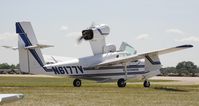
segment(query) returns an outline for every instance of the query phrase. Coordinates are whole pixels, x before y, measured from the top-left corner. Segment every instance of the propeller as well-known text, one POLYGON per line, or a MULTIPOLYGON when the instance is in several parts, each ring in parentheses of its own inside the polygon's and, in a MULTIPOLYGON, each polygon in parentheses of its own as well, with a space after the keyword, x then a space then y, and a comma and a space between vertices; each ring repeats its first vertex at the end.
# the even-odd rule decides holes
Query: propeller
POLYGON ((82 31, 82 36, 78 38, 77 42, 80 43, 83 39, 88 40, 92 39, 93 37, 92 27, 93 28, 95 28, 96 25, 93 21, 90 26, 91 27, 89 27, 85 30, 82 31))

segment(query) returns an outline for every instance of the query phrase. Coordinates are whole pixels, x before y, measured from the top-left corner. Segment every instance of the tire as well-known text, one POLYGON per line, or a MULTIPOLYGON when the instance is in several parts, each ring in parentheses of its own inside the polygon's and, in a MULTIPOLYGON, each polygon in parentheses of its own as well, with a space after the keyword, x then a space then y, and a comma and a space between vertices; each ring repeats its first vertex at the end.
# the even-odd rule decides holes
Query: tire
POLYGON ((81 85, 81 80, 79 79, 75 79, 73 82, 73 86, 76 87, 80 87, 81 85))
POLYGON ((146 80, 145 80, 143 84, 144 87, 146 88, 150 87, 150 82, 146 80))
POLYGON ((118 87, 125 87, 126 85, 126 83, 124 79, 119 79, 117 82, 118 87))

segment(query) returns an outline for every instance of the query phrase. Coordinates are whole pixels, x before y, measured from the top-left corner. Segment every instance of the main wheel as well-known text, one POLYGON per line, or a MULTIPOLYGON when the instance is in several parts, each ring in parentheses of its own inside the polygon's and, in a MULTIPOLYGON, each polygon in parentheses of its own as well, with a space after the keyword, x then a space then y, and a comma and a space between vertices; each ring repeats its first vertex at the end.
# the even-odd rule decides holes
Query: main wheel
POLYGON ((117 82, 118 87, 125 87, 126 85, 126 83, 124 79, 119 79, 117 82))
POLYGON ((146 80, 145 80, 143 84, 144 87, 147 88, 145 87, 150 87, 150 82, 146 80))
POLYGON ((79 79, 75 79, 73 82, 73 86, 76 87, 80 87, 81 85, 81 80, 79 79))

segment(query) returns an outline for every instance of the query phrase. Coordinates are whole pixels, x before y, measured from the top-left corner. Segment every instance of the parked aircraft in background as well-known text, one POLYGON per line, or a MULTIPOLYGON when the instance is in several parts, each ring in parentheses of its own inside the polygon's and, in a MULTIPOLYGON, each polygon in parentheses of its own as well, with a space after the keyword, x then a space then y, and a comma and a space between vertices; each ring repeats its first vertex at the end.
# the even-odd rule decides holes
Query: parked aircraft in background
POLYGON ((1 105, 5 103, 8 103, 16 101, 24 98, 24 94, 0 94, 0 103, 1 105))
MULTIPOLYGON (((54 56, 47 56, 52 60, 49 62, 45 62, 42 54, 40 48, 52 47, 52 45, 46 45, 38 43, 32 27, 30 22, 16 22, 16 32, 19 36, 18 46, 20 67, 21 71, 33 74, 40 74, 62 76, 67 76, 75 78, 73 82, 74 87, 81 87, 81 79, 94 80, 98 82, 108 82, 117 81, 118 87, 126 87, 126 80, 131 79, 129 78, 136 79, 144 79, 144 84, 143 82, 144 87, 150 87, 150 83, 147 79, 160 74, 161 63, 159 57, 161 55, 181 50, 193 47, 192 45, 183 45, 161 50, 146 52, 148 53, 137 53, 135 49, 127 43, 123 42, 118 50, 115 45, 108 45, 105 39, 109 34, 110 30, 108 26, 104 24, 98 25, 93 25, 86 29, 82 31, 82 36, 77 40, 79 41, 84 40, 89 42, 93 53, 93 55, 91 56, 79 58, 68 58, 64 57, 58 58, 54 56)), ((68 51, 71 51, 66 47, 65 49, 68 51)), ((12 47, 11 47, 13 49, 17 49, 12 47)))

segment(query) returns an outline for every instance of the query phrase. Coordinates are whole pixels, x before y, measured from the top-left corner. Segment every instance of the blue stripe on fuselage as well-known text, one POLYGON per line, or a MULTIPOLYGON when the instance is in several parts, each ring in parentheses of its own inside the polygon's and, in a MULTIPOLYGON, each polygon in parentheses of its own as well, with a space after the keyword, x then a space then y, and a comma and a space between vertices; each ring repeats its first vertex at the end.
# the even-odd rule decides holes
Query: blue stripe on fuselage
POLYGON ((104 33, 100 30, 102 29, 97 28, 98 32, 102 35, 106 35, 110 33, 104 33))
MULTIPOLYGON (((75 75, 71 75, 69 76, 73 76, 76 77, 74 76, 79 77, 90 77, 103 76, 114 76, 125 75, 125 72, 121 72, 117 73, 103 73, 91 74, 87 74, 75 75)), ((127 72, 127 75, 132 75, 141 74, 145 74, 149 72, 150 71, 139 71, 141 72, 138 71, 136 72, 127 72)))
MULTIPOLYGON (((84 70, 100 70, 113 69, 122 69, 125 67, 123 66, 108 66, 104 67, 100 67, 96 69, 95 67, 87 67, 89 68, 85 67, 84 70)), ((127 66, 128 70, 130 68, 143 68, 146 66, 144 65, 129 65, 127 66)))

